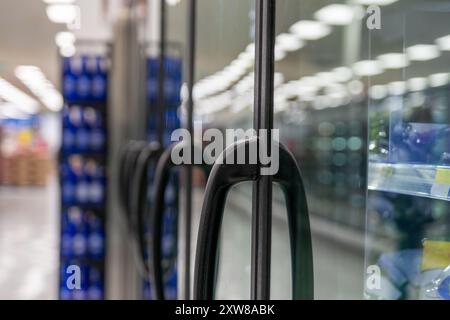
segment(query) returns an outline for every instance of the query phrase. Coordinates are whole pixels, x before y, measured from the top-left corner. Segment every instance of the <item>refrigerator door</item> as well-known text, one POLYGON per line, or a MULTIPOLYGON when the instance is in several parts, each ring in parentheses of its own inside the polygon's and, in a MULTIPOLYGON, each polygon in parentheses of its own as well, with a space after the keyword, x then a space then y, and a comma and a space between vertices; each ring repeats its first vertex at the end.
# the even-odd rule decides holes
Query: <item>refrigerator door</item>
POLYGON ((390 6, 381 8, 382 28, 365 32, 366 45, 362 48, 373 59, 377 59, 383 73, 370 78, 368 102, 369 121, 368 150, 368 182, 365 273, 365 297, 371 299, 403 299, 449 300, 450 296, 450 219, 449 215, 450 165, 449 157, 450 147, 450 126, 448 57, 450 25, 450 7, 448 1, 400 1, 390 6))

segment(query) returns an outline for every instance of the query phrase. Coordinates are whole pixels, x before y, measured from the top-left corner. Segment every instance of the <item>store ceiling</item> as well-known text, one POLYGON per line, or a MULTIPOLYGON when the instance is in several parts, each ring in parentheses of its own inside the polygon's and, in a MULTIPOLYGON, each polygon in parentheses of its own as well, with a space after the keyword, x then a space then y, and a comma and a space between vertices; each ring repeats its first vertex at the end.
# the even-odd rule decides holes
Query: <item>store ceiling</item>
POLYGON ((26 64, 29 65, 35 65, 41 68, 51 82, 55 84, 59 83, 58 62, 57 48, 54 41, 54 37, 57 32, 63 30, 63 27, 50 22, 46 16, 45 5, 42 0, 0 0, 0 76, 26 91, 26 90, 14 76, 14 68, 18 65, 26 64))

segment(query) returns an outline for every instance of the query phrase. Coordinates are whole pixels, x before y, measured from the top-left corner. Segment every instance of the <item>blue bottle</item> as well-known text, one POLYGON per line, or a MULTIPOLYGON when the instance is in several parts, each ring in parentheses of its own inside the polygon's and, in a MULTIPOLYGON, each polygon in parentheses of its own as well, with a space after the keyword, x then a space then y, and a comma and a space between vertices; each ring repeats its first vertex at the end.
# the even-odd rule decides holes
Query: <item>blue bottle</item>
POLYGON ((104 151, 105 143, 105 136, 106 134, 102 119, 100 112, 91 107, 87 107, 84 111, 84 118, 88 128, 89 132, 89 144, 88 148, 90 152, 97 153, 104 151))
POLYGON ((89 202, 89 180, 88 173, 84 164, 82 162, 81 165, 77 168, 76 175, 77 173, 76 194, 76 202, 81 205, 88 204, 89 202))
POLYGON ((62 174, 61 172, 62 180, 62 198, 63 204, 68 205, 74 204, 76 200, 76 188, 77 178, 75 172, 69 162, 65 161, 61 166, 62 174))
POLYGON ((105 185, 105 180, 104 173, 101 167, 94 161, 89 161, 86 165, 86 172, 88 187, 88 202, 96 206, 102 205, 104 201, 106 184, 105 185))
POLYGON ((63 300, 72 300, 73 298, 73 290, 69 289, 67 285, 68 276, 69 276, 66 272, 67 268, 70 264, 67 262, 63 262, 62 264, 61 262, 60 275, 60 282, 59 291, 60 299, 63 300))
POLYGON ((173 268, 170 273, 170 275, 165 285, 165 293, 167 297, 168 300, 176 300, 177 298, 177 281, 178 283, 176 268, 173 268))
POLYGON ((62 116, 63 135, 62 142, 62 149, 64 153, 69 154, 75 152, 76 127, 71 118, 72 118, 70 109, 67 105, 63 107, 62 116))
POLYGON ((75 108, 73 107, 72 109, 74 113, 76 113, 75 119, 76 118, 77 119, 76 128, 77 126, 76 135, 76 148, 77 152, 84 153, 88 152, 89 151, 90 137, 90 131, 87 123, 85 117, 84 108, 80 107, 75 108))
POLYGON ((87 300, 88 298, 89 275, 90 267, 85 263, 81 263, 80 261, 76 261, 72 263, 75 264, 79 266, 81 271, 81 288, 79 289, 75 289, 72 294, 73 300, 87 300))
POLYGON ((92 75, 92 64, 88 56, 81 56, 81 65, 80 72, 77 78, 77 96, 78 100, 85 101, 89 101, 91 98, 92 75))
POLYGON ((77 80, 77 76, 74 72, 73 67, 72 69, 73 64, 73 60, 70 58, 64 58, 63 61, 63 95, 65 100, 68 101, 75 101, 77 98, 76 94, 77 80))
POLYGON ((76 225, 69 219, 69 215, 67 211, 63 213, 62 222, 61 248, 61 255, 67 258, 73 257, 73 239, 76 233, 76 225))
POLYGON ((94 66, 92 74, 92 101, 106 101, 107 85, 107 72, 106 59, 100 56, 95 56, 97 57, 93 57, 94 61, 94 66))
POLYGON ((89 255, 95 259, 99 259, 103 258, 104 254, 104 244, 105 234, 103 225, 101 219, 94 214, 89 212, 88 217, 89 230, 88 247, 89 255))
POLYGON ((88 229, 88 226, 85 219, 84 214, 80 208, 76 207, 71 207, 68 212, 69 219, 69 223, 73 225, 75 230, 72 240, 72 249, 74 256, 79 257, 85 257, 87 254, 88 229))
POLYGON ((89 276, 87 294, 87 299, 92 300, 100 300, 104 299, 104 289, 103 278, 102 274, 98 268, 94 266, 91 266, 89 270, 89 276))

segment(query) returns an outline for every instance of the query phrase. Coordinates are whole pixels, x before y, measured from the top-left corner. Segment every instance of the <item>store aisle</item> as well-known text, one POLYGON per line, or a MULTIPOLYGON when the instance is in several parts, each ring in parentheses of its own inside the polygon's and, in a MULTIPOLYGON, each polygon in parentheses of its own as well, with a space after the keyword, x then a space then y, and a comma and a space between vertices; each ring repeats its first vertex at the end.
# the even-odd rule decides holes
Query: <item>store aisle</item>
POLYGON ((0 288, 0 299, 57 299, 58 263, 58 231, 59 221, 57 212, 58 196, 57 180, 53 177, 46 187, 39 188, 35 187, 0 187, 0 288))

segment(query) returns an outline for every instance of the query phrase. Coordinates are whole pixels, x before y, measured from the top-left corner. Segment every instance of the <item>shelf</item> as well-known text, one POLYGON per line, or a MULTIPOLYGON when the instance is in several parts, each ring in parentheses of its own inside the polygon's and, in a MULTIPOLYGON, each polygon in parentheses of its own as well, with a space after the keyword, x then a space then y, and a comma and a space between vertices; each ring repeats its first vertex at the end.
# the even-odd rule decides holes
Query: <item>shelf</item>
POLYGON ((368 176, 368 189, 370 190, 397 193, 402 194, 449 201, 450 199, 449 193, 450 189, 450 167, 444 167, 429 165, 403 164, 377 163, 369 163, 368 176))

